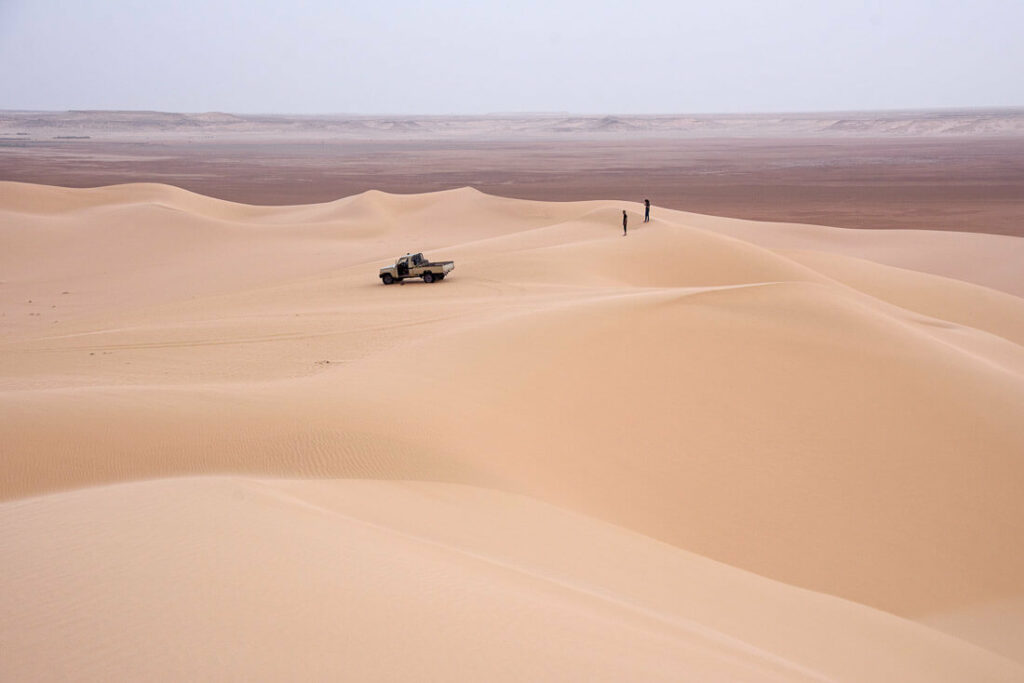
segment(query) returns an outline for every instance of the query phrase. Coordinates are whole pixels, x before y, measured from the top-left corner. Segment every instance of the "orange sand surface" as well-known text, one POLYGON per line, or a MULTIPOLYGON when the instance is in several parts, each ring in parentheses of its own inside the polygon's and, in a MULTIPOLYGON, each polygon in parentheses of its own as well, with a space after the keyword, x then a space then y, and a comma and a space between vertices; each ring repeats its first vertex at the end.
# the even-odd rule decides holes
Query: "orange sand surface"
POLYGON ((1024 238, 977 233, 855 230, 720 218, 656 208, 648 225, 638 204, 610 201, 556 203, 498 198, 468 188, 417 196, 369 192, 324 204, 275 207, 234 204, 151 183, 76 190, 0 181, 0 680, 1024 680, 1024 238), (381 286, 376 270, 409 250, 457 263, 444 282, 381 286), (630 211, 630 234, 622 238, 621 210, 630 211))

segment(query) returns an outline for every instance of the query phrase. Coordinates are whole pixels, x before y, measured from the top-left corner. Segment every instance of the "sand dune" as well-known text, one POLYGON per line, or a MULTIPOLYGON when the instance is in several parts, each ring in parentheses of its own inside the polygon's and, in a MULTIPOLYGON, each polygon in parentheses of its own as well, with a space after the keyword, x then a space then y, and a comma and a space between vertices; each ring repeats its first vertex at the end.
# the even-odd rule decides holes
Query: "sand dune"
POLYGON ((13 653, 3 664, 10 677, 161 678, 288 678, 659 679, 1024 680, 1024 508, 1019 501, 1024 479, 1024 239, 979 234, 853 230, 733 220, 662 210, 648 226, 638 222, 638 205, 611 201, 548 203, 501 199, 468 188, 427 195, 367 193, 324 204, 273 208, 233 204, 154 184, 78 190, 0 182, 0 441, 2 445, 0 638, 13 653), (457 260, 457 271, 444 283, 382 287, 375 268, 410 248, 457 260), (46 654, 55 640, 68 644, 59 663, 46 654), (621 209, 634 216, 629 238, 621 237, 621 209))
POLYGON ((1008 660, 913 623, 851 603, 763 579, 627 531, 524 498, 495 491, 441 484, 358 481, 297 481, 208 478, 150 481, 18 501, 6 505, 3 546, 20 550, 4 562, 3 636, 10 653, 4 665, 10 678, 38 678, 42 661, 49 677, 203 679, 242 678, 325 678, 447 680, 457 677, 493 680, 585 678, 589 680, 677 680, 681 677, 739 680, 880 680, 899 675, 906 680, 1018 680, 1023 669, 1008 660), (27 625, 42 623, 61 644, 61 657, 27 625))

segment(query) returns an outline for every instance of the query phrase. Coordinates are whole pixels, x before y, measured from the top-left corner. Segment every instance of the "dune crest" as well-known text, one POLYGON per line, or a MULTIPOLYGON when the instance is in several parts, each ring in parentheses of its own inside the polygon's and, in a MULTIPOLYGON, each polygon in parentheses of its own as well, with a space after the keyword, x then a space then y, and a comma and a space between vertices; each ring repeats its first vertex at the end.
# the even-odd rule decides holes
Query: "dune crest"
POLYGON ((1024 568, 1022 487, 1024 483, 1024 239, 980 234, 853 230, 744 221, 657 209, 647 225, 638 203, 607 201, 552 203, 504 199, 469 188, 422 195, 363 194, 310 206, 253 207, 149 183, 80 190, 0 182, 0 463, 1 639, 16 649, 6 673, 29 678, 46 656, 37 646, 43 628, 60 632, 74 670, 115 678, 194 673, 146 643, 229 652, 212 678, 266 671, 279 678, 297 647, 311 653, 302 675, 368 676, 395 641, 437 677, 533 679, 724 678, 759 680, 1022 680, 1024 674, 1024 568), (410 249, 457 262, 443 283, 381 286, 375 270, 410 249), (139 633, 136 654, 102 661, 89 653, 120 632, 139 633), (78 595, 107 626, 61 607, 78 595), (461 660, 439 659, 440 643, 467 642, 461 660), (213 619, 196 631, 185 628, 210 603, 213 619), (631 213, 630 235, 621 236, 621 210, 631 213))

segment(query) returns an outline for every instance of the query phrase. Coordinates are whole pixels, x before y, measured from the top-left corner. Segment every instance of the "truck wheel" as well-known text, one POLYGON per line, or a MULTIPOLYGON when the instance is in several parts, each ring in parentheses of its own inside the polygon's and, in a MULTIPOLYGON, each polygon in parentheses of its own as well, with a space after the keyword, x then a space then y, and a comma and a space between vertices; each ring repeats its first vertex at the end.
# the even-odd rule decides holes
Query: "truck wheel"
POLYGON ((438 281, 442 281, 445 277, 445 274, 442 273, 437 275, 436 278, 438 281))
POLYGON ((434 281, 434 277, 432 273, 428 271, 422 275, 423 282, 427 283, 431 283, 434 281))
POLYGON ((384 285, 389 285, 393 283, 394 279, 392 275, 388 273, 383 274, 381 277, 384 285))

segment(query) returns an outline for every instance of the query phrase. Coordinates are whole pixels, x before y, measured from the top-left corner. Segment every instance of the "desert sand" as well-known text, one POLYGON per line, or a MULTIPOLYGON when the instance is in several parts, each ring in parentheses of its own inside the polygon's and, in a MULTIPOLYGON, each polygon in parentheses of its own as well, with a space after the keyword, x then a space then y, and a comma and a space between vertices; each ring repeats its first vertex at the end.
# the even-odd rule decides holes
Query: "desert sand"
POLYGON ((322 204, 255 206, 206 197, 167 185, 138 183, 81 190, 2 181, 0 197, 0 674, 3 680, 664 680, 1023 681, 1024 662, 1024 237, 949 231, 865 230, 723 218, 658 208, 645 225, 640 204, 615 200, 549 202, 495 197, 470 188, 407 196, 370 191, 322 204), (410 249, 457 262, 445 282, 381 286, 376 270, 410 249), (621 236, 621 210, 631 213, 629 237, 621 236))

